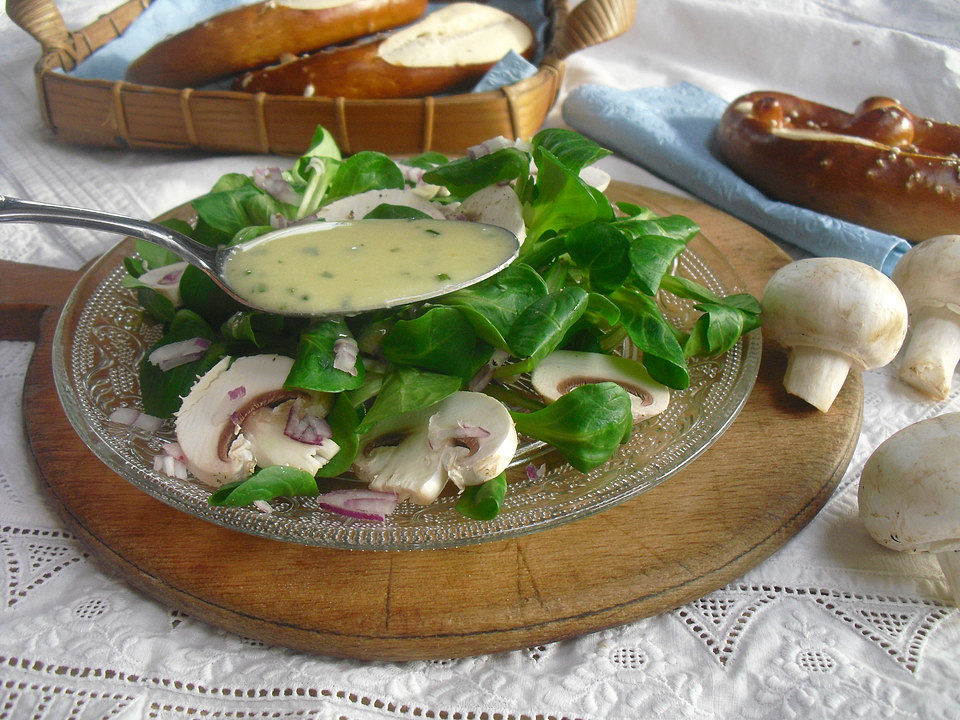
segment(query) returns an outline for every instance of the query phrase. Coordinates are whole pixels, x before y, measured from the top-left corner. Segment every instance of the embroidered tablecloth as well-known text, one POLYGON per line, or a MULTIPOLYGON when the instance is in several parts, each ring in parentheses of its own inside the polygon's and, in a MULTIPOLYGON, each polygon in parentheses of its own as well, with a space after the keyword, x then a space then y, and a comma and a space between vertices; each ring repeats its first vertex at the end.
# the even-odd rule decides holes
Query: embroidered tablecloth
MULTIPOLYGON (((0 341, 0 718, 58 720, 229 718, 467 719, 800 718, 960 718, 960 618, 931 557, 895 555, 872 542, 858 521, 856 492, 860 470, 874 448, 895 431, 917 420, 960 409, 958 390, 942 403, 924 400, 896 380, 896 364, 865 374, 864 429, 849 469, 824 510, 781 550, 735 582, 672 612, 575 639, 491 656, 409 663, 361 662, 305 655, 223 632, 145 597, 94 563, 52 510, 37 481, 22 428, 21 393, 32 344, 0 341)), ((942 0, 849 0, 840 3, 823 0, 641 0, 636 24, 625 36, 569 58, 561 100, 581 82, 628 89, 691 82, 728 100, 754 88, 778 89, 850 109, 869 94, 894 95, 919 114, 960 122, 960 5, 942 0)), ((248 172, 264 158, 102 150, 59 145, 40 121, 32 72, 40 47, 5 16, 0 19, 0 193, 152 217, 206 190, 224 172, 248 172)), ((81 230, 21 225, 0 227, 0 258, 74 268, 105 250, 115 239, 81 230)), ((112 6, 106 1, 63 0, 58 4, 70 28, 79 28, 112 6)), ((602 164, 618 179, 672 189, 631 162, 614 156, 602 164)), ((558 106, 547 123, 562 124, 558 106)))

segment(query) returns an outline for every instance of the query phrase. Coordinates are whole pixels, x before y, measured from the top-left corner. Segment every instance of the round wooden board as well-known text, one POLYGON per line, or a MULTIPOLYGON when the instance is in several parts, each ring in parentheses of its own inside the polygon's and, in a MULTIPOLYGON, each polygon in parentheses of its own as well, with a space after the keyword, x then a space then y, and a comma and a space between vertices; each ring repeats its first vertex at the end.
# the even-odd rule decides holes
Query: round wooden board
MULTIPOLYGON (((440 659, 526 647, 587 633, 672 609, 727 584, 767 557, 809 522, 830 496, 848 464, 859 433, 863 395, 860 378, 851 376, 829 413, 822 414, 782 391, 785 355, 767 344, 756 386, 736 422, 702 457, 656 488, 614 508, 556 528, 507 540, 442 551, 359 552, 300 546, 247 535, 196 519, 148 496, 108 470, 77 438, 58 403, 51 372, 51 340, 58 313, 54 307, 42 316, 38 345, 26 379, 23 408, 29 439, 44 484, 67 522, 96 558, 145 593, 196 618, 264 642, 328 655, 387 660, 440 659)), ((633 186, 613 185, 611 196, 650 207, 659 214, 684 214, 701 224, 701 241, 713 243, 739 271, 749 291, 759 297, 770 274, 790 259, 766 238, 734 218, 701 203, 633 186)))

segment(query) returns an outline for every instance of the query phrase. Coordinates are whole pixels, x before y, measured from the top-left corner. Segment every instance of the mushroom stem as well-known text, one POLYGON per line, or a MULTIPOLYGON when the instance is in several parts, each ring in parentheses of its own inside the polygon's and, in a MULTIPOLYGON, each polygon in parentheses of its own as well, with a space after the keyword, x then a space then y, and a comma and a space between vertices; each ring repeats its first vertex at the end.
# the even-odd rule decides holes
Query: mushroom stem
POLYGON ((939 400, 945 399, 950 392, 954 371, 960 359, 960 316, 948 307, 932 307, 915 314, 911 337, 906 347, 899 373, 900 379, 925 394, 939 400))
POLYGON ((960 550, 951 550, 937 553, 936 556, 946 580, 949 591, 953 602, 955 606, 960 607, 960 550))
POLYGON ((798 396, 823 412, 827 412, 843 385, 850 370, 851 360, 847 356, 815 347, 797 345, 790 351, 784 381, 784 386, 788 393, 798 396))

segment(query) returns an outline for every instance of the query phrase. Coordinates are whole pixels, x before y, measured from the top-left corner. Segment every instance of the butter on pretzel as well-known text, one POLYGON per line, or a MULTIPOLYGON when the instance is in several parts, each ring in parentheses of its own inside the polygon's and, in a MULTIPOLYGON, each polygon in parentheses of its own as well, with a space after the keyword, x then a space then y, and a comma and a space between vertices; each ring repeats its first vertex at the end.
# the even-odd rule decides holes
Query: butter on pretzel
POLYGON ((808 208, 917 242, 939 235, 960 233, 960 126, 915 116, 891 97, 871 97, 861 103, 853 114, 780 92, 759 91, 742 96, 730 104, 722 116, 716 132, 717 145, 723 160, 745 179, 772 198, 808 208))

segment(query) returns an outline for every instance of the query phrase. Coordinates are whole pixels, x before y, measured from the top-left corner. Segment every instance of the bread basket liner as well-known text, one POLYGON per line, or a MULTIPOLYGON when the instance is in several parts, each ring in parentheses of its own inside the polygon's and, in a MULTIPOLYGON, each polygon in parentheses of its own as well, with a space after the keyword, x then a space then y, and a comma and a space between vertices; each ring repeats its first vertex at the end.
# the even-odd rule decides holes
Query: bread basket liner
POLYGON ((434 151, 453 153, 497 135, 513 138, 528 137, 538 130, 557 99, 563 75, 563 60, 573 53, 622 34, 633 24, 637 0, 585 0, 569 11, 564 0, 547 0, 550 30, 542 60, 535 75, 495 91, 396 100, 328 98, 254 94, 223 90, 171 89, 116 81, 74 78, 67 73, 91 53, 119 36, 151 1, 130 0, 80 30, 69 32, 53 0, 6 0, 7 15, 41 44, 42 55, 34 70, 42 119, 61 142, 90 146, 155 149, 198 149, 203 151, 295 155, 306 151, 317 124, 328 128, 345 154, 369 149, 395 154, 434 151))

